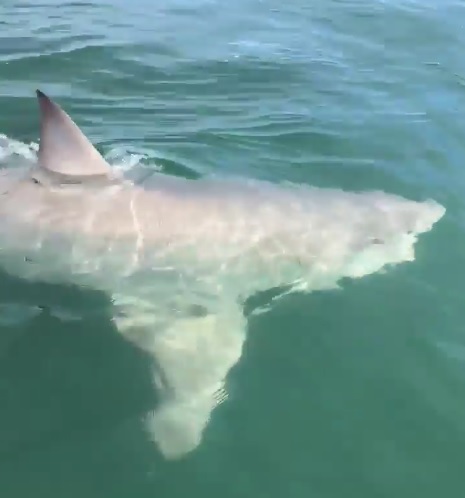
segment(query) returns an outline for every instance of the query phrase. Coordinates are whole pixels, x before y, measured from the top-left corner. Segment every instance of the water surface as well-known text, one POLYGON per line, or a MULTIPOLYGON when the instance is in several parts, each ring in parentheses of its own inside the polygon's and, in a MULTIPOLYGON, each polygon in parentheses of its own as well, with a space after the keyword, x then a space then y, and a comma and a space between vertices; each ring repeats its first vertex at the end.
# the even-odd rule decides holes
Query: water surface
POLYGON ((4 0, 0 7, 0 132, 21 143, 3 143, 0 155, 19 158, 31 153, 25 145, 38 140, 38 120, 34 89, 41 88, 63 104, 107 158, 126 167, 136 164, 191 178, 216 173, 355 190, 380 189, 418 200, 432 197, 447 208, 447 215, 418 243, 415 261, 366 278, 342 283, 342 290, 287 296, 268 313, 251 318, 244 356, 227 379, 231 397, 216 410, 199 449, 179 462, 165 461, 143 432, 140 420, 157 403, 148 384, 146 358, 120 338, 110 324, 108 302, 100 293, 23 282, 3 274, 0 278, 0 487, 7 498, 195 496, 316 498, 461 496, 465 420, 464 249, 464 159, 465 60, 463 56, 465 4, 457 0, 326 1, 180 0, 22 1, 4 0))

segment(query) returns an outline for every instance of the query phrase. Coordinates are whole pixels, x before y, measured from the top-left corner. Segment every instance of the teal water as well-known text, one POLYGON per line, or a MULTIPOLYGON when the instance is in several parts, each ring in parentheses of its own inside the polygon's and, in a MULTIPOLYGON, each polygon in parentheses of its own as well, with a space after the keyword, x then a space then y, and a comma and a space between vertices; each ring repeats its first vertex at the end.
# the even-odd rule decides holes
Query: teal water
MULTIPOLYGON (((176 175, 191 177, 222 173, 354 190, 380 189, 414 199, 434 198, 448 209, 446 215, 417 245, 416 260, 362 279, 342 282, 342 290, 289 295, 266 313, 251 318, 244 356, 228 377, 229 399, 215 410, 200 448, 180 461, 166 461, 148 439, 139 420, 156 404, 147 376, 148 366, 144 356, 121 339, 110 325, 106 298, 95 291, 29 283, 2 274, 0 285, 0 491, 5 498, 46 497, 180 497, 191 496, 323 498, 462 496, 465 442, 465 342, 462 270, 465 262, 464 169, 465 60, 463 56, 465 4, 457 0, 294 1, 210 0, 22 1, 4 0, 0 6, 0 132, 22 143, 38 142, 38 119, 34 91, 38 86, 62 103, 104 154, 129 166, 137 162, 176 175), (47 314, 47 307, 64 310, 61 316, 47 314)), ((25 153, 17 143, 18 157, 25 153)))

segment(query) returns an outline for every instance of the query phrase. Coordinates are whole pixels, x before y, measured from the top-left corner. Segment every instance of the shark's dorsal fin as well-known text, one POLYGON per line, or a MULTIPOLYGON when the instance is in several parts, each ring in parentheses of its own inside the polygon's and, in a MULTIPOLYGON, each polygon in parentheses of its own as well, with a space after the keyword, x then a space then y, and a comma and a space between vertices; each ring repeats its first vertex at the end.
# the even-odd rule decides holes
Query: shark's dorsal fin
POLYGON ((106 162, 100 154, 65 111, 38 89, 37 96, 40 108, 40 143, 38 155, 39 167, 43 171, 59 177, 74 178, 82 180, 94 178, 111 177, 112 173, 110 165, 106 162))

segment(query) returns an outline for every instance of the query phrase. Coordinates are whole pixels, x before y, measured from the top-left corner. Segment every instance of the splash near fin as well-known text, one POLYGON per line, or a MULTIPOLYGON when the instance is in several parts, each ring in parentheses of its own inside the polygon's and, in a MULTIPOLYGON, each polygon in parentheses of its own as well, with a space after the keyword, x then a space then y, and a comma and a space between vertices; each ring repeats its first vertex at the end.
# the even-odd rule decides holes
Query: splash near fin
POLYGON ((40 108, 40 143, 38 157, 40 170, 59 177, 86 179, 98 177, 112 177, 112 172, 110 166, 95 148, 65 111, 38 89, 37 96, 40 108))

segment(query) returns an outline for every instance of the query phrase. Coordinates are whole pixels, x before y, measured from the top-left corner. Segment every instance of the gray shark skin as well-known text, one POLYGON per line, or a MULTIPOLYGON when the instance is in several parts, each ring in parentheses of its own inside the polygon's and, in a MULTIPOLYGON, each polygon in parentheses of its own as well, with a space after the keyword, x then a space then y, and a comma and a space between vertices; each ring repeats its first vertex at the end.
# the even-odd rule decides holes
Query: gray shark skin
POLYGON ((228 372, 239 361, 246 336, 246 324, 242 307, 247 298, 258 292, 277 287, 285 292, 335 288, 342 277, 358 278, 378 271, 386 266, 413 260, 416 237, 430 229, 445 213, 445 208, 432 200, 417 202, 381 192, 350 193, 335 189, 324 189, 243 179, 207 178, 193 181, 157 173, 152 189, 130 182, 118 174, 101 156, 62 108, 38 90, 41 120, 40 143, 37 161, 28 167, 13 167, 0 170, 0 264, 5 271, 25 279, 55 283, 68 283, 103 291, 111 298, 114 309, 113 319, 118 331, 153 358, 153 382, 163 401, 160 406, 145 422, 149 434, 167 458, 181 457, 197 447, 213 410, 227 395, 225 386, 228 372))

